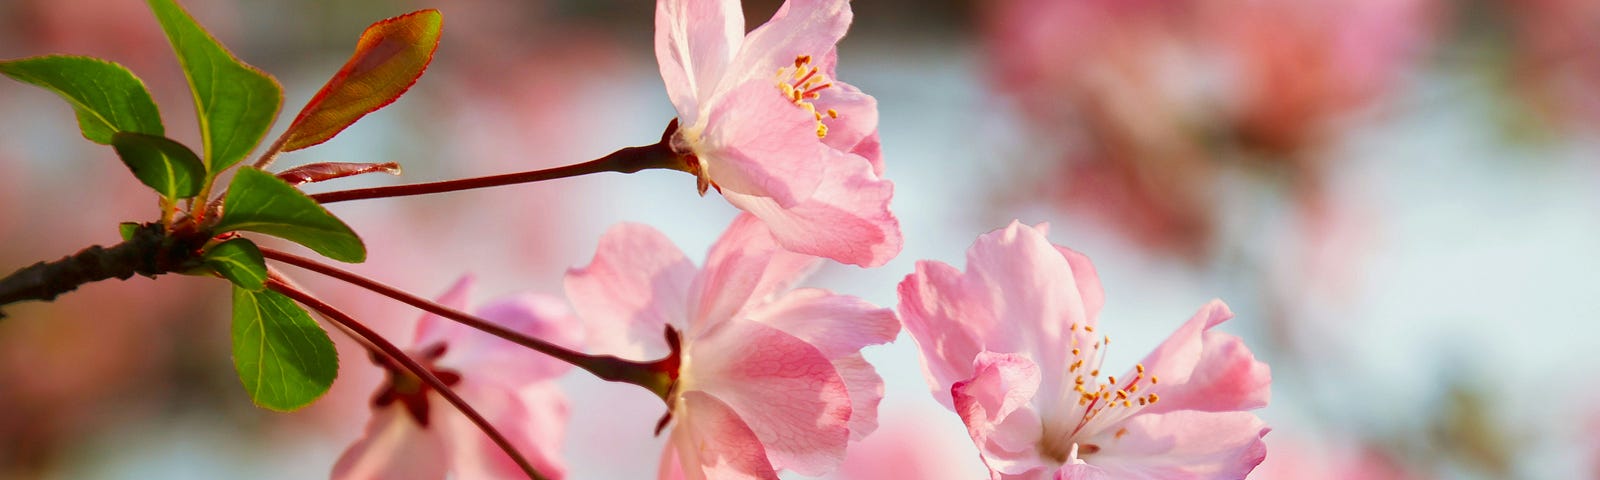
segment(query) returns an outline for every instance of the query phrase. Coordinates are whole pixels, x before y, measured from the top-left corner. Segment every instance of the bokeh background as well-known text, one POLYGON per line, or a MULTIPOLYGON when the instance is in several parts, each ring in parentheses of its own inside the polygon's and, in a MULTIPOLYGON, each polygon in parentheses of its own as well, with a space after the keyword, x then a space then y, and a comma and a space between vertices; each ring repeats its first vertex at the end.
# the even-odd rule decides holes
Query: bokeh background
MULTIPOLYGON (((973 238, 1014 220, 1052 223, 1051 238, 1094 258, 1108 294, 1102 328, 1119 339, 1107 365, 1134 363, 1209 298, 1224 298, 1239 316, 1223 328, 1244 338, 1274 372, 1268 459, 1251 479, 1600 479, 1600 253, 1600 2, 1588 0, 871 0, 856 3, 856 23, 840 48, 839 77, 878 97, 885 159, 907 243, 900 257, 877 270, 829 265, 808 283, 894 306, 896 285, 920 258, 960 265, 973 238)), ((517 171, 584 161, 623 146, 652 143, 671 116, 651 50, 653 2, 613 0, 276 1, 190 0, 182 3, 241 58, 275 75, 286 88, 285 110, 296 111, 347 57, 359 32, 371 22, 419 8, 441 8, 446 30, 434 65, 406 97, 319 147, 283 157, 281 166, 324 161, 401 162, 404 178, 362 178, 315 186, 319 190, 517 171)), ((57 301, 13 306, 0 326, 0 478, 312 478, 323 476, 366 421, 368 399, 382 378, 357 346, 341 338, 341 378, 326 398, 304 411, 285 415, 253 408, 231 370, 225 282, 170 276, 90 285, 57 301)), ((698 259, 736 212, 718 198, 696 196, 690 176, 648 171, 425 197, 343 203, 332 208, 364 235, 372 254, 357 270, 419 294, 436 295, 466 272, 480 278, 480 300, 524 290, 559 295, 565 268, 587 264, 600 232, 619 221, 643 222, 662 230, 698 259)), ((44 90, 0 81, 0 270, 117 241, 116 223, 153 219, 156 203, 106 148, 81 140, 68 107, 44 90)), ((0 0, 0 59, 64 52, 100 56, 129 66, 154 92, 171 136, 198 145, 192 105, 177 63, 144 3, 132 0, 0 0)), ((880 431, 858 446, 836 478, 981 479, 984 471, 957 417, 933 402, 908 337, 865 352, 888 382, 880 431)), ((661 404, 641 390, 573 374, 561 381, 573 400, 566 448, 571 478, 652 478, 662 440, 650 435, 661 404)), ((377 296, 301 273, 296 278, 383 333, 406 333, 419 314, 377 296)), ((751 27, 767 19, 779 1, 745 1, 751 27)))

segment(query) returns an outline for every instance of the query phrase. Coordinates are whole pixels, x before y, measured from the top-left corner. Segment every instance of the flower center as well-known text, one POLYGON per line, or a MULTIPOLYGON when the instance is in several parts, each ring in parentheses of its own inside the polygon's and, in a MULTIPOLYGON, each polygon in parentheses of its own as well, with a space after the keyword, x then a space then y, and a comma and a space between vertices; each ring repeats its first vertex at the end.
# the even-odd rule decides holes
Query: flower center
POLYGON ((1093 339, 1094 326, 1073 324, 1070 329, 1074 332, 1072 346, 1073 362, 1069 367, 1069 373, 1075 374, 1073 390, 1078 394, 1078 405, 1087 407, 1085 422, 1110 409, 1119 408, 1129 409, 1156 403, 1160 397, 1153 393, 1139 394, 1141 388, 1147 392, 1160 380, 1154 375, 1147 375, 1143 364, 1136 364, 1134 376, 1119 382, 1115 376, 1108 376, 1105 382, 1100 382, 1100 367, 1104 360, 1106 350, 1110 340, 1108 336, 1098 338, 1087 350, 1080 346, 1080 336, 1075 334, 1080 328, 1093 339), (1084 369, 1089 371, 1087 377, 1082 373, 1084 369))
MULTIPOLYGON (((1061 392, 1064 418, 1068 423, 1045 420, 1044 438, 1040 445, 1040 453, 1045 458, 1064 463, 1073 457, 1093 455, 1107 445, 1101 444, 1079 444, 1082 440, 1098 438, 1100 432, 1135 414, 1143 408, 1159 401, 1159 396, 1152 392, 1160 381, 1156 376, 1148 373, 1142 364, 1135 365, 1135 374, 1122 379, 1110 375, 1101 380, 1101 368, 1111 339, 1095 335, 1093 325, 1072 324, 1071 329, 1071 361, 1068 372, 1073 378, 1072 388, 1061 392), (1070 454, 1072 447, 1077 447, 1077 455, 1070 454), (1077 410, 1067 406, 1075 404, 1077 410)), ((1119 439, 1128 432, 1124 427, 1114 432, 1113 439, 1119 439)))
MULTIPOLYGON (((376 351, 373 355, 373 361, 388 372, 388 379, 372 400, 374 408, 384 408, 398 401, 419 425, 425 429, 429 424, 429 392, 433 389, 415 375, 405 370, 392 365, 386 358, 381 358, 376 351)), ((443 356, 447 345, 440 343, 424 349, 415 356, 417 361, 425 366, 446 386, 453 386, 461 381, 461 376, 454 371, 433 367, 433 363, 443 356)))
POLYGON ((794 58, 793 67, 780 67, 776 74, 779 89, 783 96, 792 103, 812 114, 817 126, 816 132, 819 139, 826 136, 828 128, 823 122, 824 117, 834 120, 840 116, 834 108, 819 111, 812 101, 820 98, 820 92, 833 86, 833 82, 818 67, 811 65, 812 59, 811 55, 801 55, 794 58))

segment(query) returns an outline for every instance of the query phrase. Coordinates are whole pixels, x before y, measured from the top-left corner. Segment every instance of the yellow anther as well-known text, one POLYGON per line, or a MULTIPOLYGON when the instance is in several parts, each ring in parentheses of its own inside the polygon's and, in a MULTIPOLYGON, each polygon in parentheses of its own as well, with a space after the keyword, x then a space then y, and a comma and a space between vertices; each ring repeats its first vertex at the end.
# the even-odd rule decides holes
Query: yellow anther
POLYGON ((1150 403, 1154 403, 1158 401, 1159 399, 1158 395, 1153 393, 1149 394, 1147 398, 1150 403))
MULTIPOLYGON (((820 98, 820 91, 830 88, 833 84, 819 68, 811 65, 812 59, 811 55, 800 55, 795 57, 793 64, 793 72, 789 71, 791 67, 780 68, 777 73, 778 87, 784 98, 811 113, 817 125, 816 131, 818 138, 825 138, 829 130, 823 123, 825 111, 819 111, 811 101, 820 98)), ((829 119, 838 118, 837 110, 827 109, 825 114, 829 119)))
POLYGON ((1141 374, 1145 372, 1145 368, 1142 364, 1136 364, 1136 372, 1141 374))
POLYGON ((1154 384, 1158 383, 1158 377, 1153 375, 1150 378, 1150 384, 1154 384))

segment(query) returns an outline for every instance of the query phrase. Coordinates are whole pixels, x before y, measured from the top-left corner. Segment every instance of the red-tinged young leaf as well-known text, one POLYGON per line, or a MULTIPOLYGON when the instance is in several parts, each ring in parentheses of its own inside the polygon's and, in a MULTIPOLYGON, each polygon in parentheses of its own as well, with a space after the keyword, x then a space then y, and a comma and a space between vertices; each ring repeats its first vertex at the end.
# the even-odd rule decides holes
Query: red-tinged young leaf
POLYGON ((402 171, 398 163, 393 162, 381 163, 363 163, 325 162, 304 165, 286 170, 277 174, 278 178, 291 185, 297 186, 308 183, 313 183, 356 175, 381 172, 393 175, 400 175, 402 171))
POLYGON ((298 150, 325 142, 365 115, 392 103, 410 88, 425 71, 438 45, 442 27, 442 16, 437 10, 427 9, 378 22, 369 27, 362 35, 351 58, 308 103, 279 140, 283 152, 298 150))

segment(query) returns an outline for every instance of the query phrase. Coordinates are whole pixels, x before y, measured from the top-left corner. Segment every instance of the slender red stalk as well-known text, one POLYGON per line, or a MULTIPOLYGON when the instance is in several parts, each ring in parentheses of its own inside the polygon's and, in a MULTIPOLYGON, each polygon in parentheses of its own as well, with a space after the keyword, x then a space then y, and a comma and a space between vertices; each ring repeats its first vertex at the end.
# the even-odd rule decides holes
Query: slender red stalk
MULTIPOLYGON (((623 148, 598 159, 576 164, 540 170, 427 183, 366 188, 330 192, 312 195, 313 199, 322 204, 354 200, 432 194, 551 180, 604 172, 634 173, 645 169, 669 169, 689 171, 682 157, 673 153, 667 140, 671 135, 664 135, 663 141, 654 145, 623 148)), ((675 127, 669 126, 669 134, 675 127)))
POLYGON ((519 467, 532 479, 545 480, 525 457, 519 453, 506 437, 429 370, 391 343, 353 318, 332 306, 313 297, 309 294, 272 279, 267 284, 271 290, 284 294, 299 303, 318 312, 327 318, 354 333, 437 391, 450 403, 473 422, 516 462, 519 467))
POLYGON ((678 352, 674 350, 667 358, 647 363, 632 361, 605 355, 599 356, 583 354, 540 339, 531 337, 478 317, 468 314, 341 269, 307 258, 268 248, 260 248, 264 257, 325 275, 364 288, 423 310, 529 348, 585 370, 604 380, 640 385, 665 400, 670 390, 672 379, 676 377, 679 364, 678 352))

